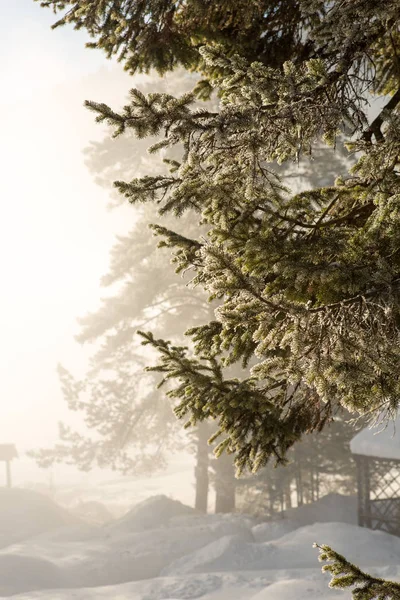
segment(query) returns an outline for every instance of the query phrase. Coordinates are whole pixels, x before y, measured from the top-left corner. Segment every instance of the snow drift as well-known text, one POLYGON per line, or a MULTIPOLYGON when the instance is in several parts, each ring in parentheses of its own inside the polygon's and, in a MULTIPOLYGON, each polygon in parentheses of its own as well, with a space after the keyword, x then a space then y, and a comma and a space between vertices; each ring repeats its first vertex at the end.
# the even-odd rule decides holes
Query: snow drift
POLYGON ((339 596, 344 600, 350 599, 350 593, 334 592, 328 588, 329 577, 321 573, 317 551, 312 546, 315 541, 328 544, 376 574, 396 578, 399 572, 400 556, 400 539, 381 532, 374 532, 344 523, 318 523, 296 528, 295 521, 257 524, 254 518, 243 515, 199 515, 188 507, 167 498, 158 496, 142 503, 111 524, 98 528, 76 525, 50 531, 0 550, 0 596, 18 600, 189 600, 199 598, 206 600, 332 600, 339 596))

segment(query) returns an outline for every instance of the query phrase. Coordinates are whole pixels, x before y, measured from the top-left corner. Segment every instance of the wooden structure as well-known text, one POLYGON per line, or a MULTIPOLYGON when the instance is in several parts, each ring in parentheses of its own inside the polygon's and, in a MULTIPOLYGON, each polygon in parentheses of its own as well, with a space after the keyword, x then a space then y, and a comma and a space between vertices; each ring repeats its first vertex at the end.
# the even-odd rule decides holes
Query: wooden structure
POLYGON ((383 424, 379 427, 363 430, 356 435, 350 443, 350 447, 357 464, 358 486, 358 520, 360 526, 384 531, 400 537, 400 419, 395 423, 389 423, 385 429, 383 424))
POLYGON ((6 484, 9 489, 12 485, 11 474, 11 462, 13 459, 18 457, 18 453, 14 444, 0 444, 0 461, 5 462, 6 468, 6 484))

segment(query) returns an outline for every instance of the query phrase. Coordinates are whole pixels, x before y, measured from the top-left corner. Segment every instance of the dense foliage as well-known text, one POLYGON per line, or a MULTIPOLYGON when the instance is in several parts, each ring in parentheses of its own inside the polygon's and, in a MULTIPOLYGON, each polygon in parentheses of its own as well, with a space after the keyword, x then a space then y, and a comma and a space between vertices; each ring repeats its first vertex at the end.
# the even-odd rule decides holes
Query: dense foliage
MULTIPOLYGON (((162 351, 162 369, 181 382, 172 394, 182 400, 177 412, 189 415, 192 422, 210 416, 219 420, 226 438, 222 444, 237 455, 238 467, 258 468, 273 454, 282 460, 288 447, 305 432, 321 428, 340 404, 354 411, 395 411, 400 390, 396 372, 399 358, 398 343, 398 211, 397 192, 398 119, 396 109, 399 98, 397 49, 398 2, 361 1, 325 3, 319 0, 301 0, 295 7, 303 52, 289 43, 281 63, 251 62, 251 47, 245 47, 246 59, 226 49, 225 44, 201 46, 198 50, 222 101, 220 111, 193 108, 194 95, 144 94, 137 90, 131 91, 131 100, 120 113, 104 105, 88 101, 88 106, 115 128, 115 136, 131 129, 139 138, 165 132, 165 138, 153 146, 153 150, 184 145, 181 160, 171 161, 171 173, 116 183, 119 190, 132 202, 158 200, 161 214, 169 212, 179 216, 189 209, 198 213, 198 221, 209 229, 207 238, 192 239, 157 225, 155 232, 165 238, 163 244, 174 249, 178 271, 194 270, 193 282, 220 302, 215 320, 189 331, 196 345, 197 358, 186 357, 185 351, 145 338, 162 351), (350 150, 360 158, 350 174, 333 185, 291 195, 269 164, 299 159, 312 151, 318 140, 333 144, 340 132, 348 137, 350 150), (221 382, 214 363, 219 355, 226 365, 256 359, 250 379, 221 382), (369 92, 392 94, 379 115, 370 123, 366 102, 369 92), (201 397, 192 391, 207 372, 208 382, 201 397)), ((132 30, 116 28, 115 18, 138 24, 137 3, 111 3, 75 2, 63 20, 87 29, 109 53, 136 43, 132 30), (102 45, 112 33, 116 41, 113 47, 102 45)), ((168 14, 166 3, 159 14, 160 2, 148 5, 145 24, 168 14)), ((170 14, 182 18, 190 3, 174 4, 170 14)), ((70 2, 43 2, 63 10, 70 2)), ((220 3, 225 16, 230 14, 229 5, 220 3)), ((128 53, 120 56, 129 64, 128 53)), ((141 56, 149 56, 143 46, 141 56)))
MULTIPOLYGON (((172 157, 169 175, 150 175, 127 182, 116 182, 117 188, 132 202, 158 202, 161 215, 172 214, 179 217, 190 209, 209 233, 195 239, 158 224, 153 230, 173 252, 178 272, 193 272, 192 284, 203 288, 219 305, 211 322, 189 329, 195 352, 143 333, 144 342, 159 350, 161 359, 156 369, 169 381, 177 382, 168 394, 178 402, 177 413, 191 424, 210 417, 218 421, 223 439, 218 449, 235 453, 238 468, 259 469, 272 455, 281 462, 294 442, 306 432, 320 430, 341 405, 352 412, 395 415, 400 397, 399 364, 400 205, 398 161, 400 141, 399 29, 400 7, 398 0, 299 0, 295 2, 132 2, 47 1, 41 3, 59 10, 70 9, 60 20, 87 29, 94 39, 93 45, 119 56, 131 72, 156 67, 161 73, 179 63, 205 73, 204 96, 212 85, 221 99, 220 111, 195 108, 193 95, 147 94, 132 89, 129 103, 119 112, 101 103, 87 102, 88 107, 115 129, 115 136, 131 131, 140 138, 164 133, 164 139, 152 146, 152 151, 184 147, 180 158, 172 157), (273 162, 299 161, 322 142, 333 146, 341 135, 357 162, 346 176, 338 178, 334 185, 293 193, 272 169, 273 162), (252 375, 243 379, 226 378, 222 368, 239 362, 252 365, 252 375), (380 96, 378 115, 371 117, 369 103, 372 94, 380 96)), ((327 548, 324 555, 333 560, 335 573, 344 572, 340 585, 362 584, 354 593, 359 598, 397 598, 394 585, 369 578, 327 548)))
POLYGON ((330 493, 355 494, 357 490, 357 480, 356 465, 350 450, 350 442, 355 434, 354 426, 349 420, 349 415, 344 414, 342 418, 337 418, 320 432, 316 432, 306 436, 288 451, 288 465, 276 467, 271 463, 251 476, 238 478, 238 504, 248 512, 254 512, 276 518, 277 514, 288 510, 295 506, 312 503, 330 493))
POLYGON ((204 43, 221 43, 228 54, 237 51, 254 60, 261 60, 273 66, 279 66, 293 54, 307 53, 309 47, 303 42, 302 30, 311 17, 301 14, 300 3, 295 0, 209 0, 114 0, 38 0, 42 6, 51 8, 57 13, 61 13, 61 17, 53 26, 57 27, 70 23, 77 29, 85 28, 93 40, 87 46, 102 49, 108 57, 117 56, 129 72, 147 72, 154 67, 161 75, 179 65, 204 73, 205 78, 197 87, 198 93, 204 97, 208 96, 211 90, 209 80, 215 74, 203 60, 199 50, 204 43))

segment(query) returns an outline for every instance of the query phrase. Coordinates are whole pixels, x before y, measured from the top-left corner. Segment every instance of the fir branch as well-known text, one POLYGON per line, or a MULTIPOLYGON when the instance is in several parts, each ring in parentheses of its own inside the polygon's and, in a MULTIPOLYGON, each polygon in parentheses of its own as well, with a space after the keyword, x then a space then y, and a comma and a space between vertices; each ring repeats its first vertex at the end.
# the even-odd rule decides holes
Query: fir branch
POLYGON ((339 554, 326 545, 313 545, 320 550, 319 560, 322 562, 330 562, 322 567, 323 572, 327 572, 331 574, 332 578, 329 587, 341 589, 352 588, 352 596, 354 600, 400 600, 400 583, 388 581, 369 575, 353 564, 348 561, 345 557, 339 554))
POLYGON ((385 105, 378 115, 372 122, 366 131, 364 131, 361 137, 366 142, 370 143, 372 139, 373 134, 379 143, 385 139, 384 135, 381 130, 381 128, 385 120, 387 120, 387 114, 394 110, 400 102, 400 89, 399 87, 392 97, 385 105))

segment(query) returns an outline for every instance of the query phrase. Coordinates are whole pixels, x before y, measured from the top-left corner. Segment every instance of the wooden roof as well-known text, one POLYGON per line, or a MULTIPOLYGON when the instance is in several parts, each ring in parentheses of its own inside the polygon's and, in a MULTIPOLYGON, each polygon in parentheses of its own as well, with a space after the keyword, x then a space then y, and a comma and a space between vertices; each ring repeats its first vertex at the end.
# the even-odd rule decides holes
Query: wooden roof
POLYGON ((11 460, 14 458, 18 457, 18 453, 14 444, 0 444, 0 461, 6 461, 11 460))

